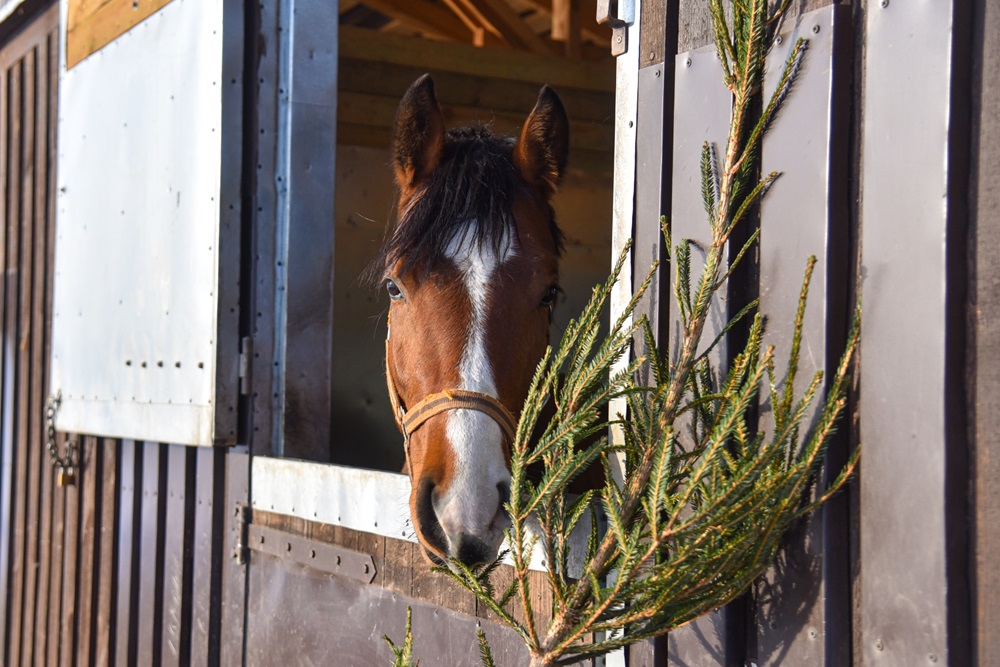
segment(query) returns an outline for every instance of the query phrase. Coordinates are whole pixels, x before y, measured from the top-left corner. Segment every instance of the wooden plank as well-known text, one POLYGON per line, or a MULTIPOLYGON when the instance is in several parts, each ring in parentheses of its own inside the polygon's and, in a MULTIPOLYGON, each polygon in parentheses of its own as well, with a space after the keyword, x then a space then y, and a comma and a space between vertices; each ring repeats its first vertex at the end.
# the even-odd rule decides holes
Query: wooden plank
POLYGON ((190 665, 191 612, 193 537, 193 503, 197 492, 194 475, 195 449, 180 445, 167 445, 167 485, 165 502, 166 508, 162 534, 164 557, 163 576, 163 611, 161 664, 168 666, 190 665))
POLYGON ((221 587, 221 571, 224 554, 222 550, 225 531, 223 522, 225 451, 205 448, 198 448, 195 481, 197 504, 194 511, 193 558, 193 581, 191 597, 191 611, 192 621, 190 658, 193 667, 200 667, 218 664, 219 658, 221 587))
POLYGON ((979 81, 973 80, 978 136, 972 139, 979 151, 973 155, 973 238, 974 270, 970 309, 974 323, 974 384, 971 420, 975 439, 975 456, 973 467, 975 477, 974 538, 976 585, 974 607, 976 613, 973 663, 980 665, 1000 665, 1000 633, 995 631, 1000 625, 1000 560, 995 555, 1000 552, 1000 288, 1000 262, 995 261, 1000 254, 1000 218, 995 214, 1000 208, 1000 174, 995 167, 1000 161, 1000 33, 993 28, 1000 19, 1000 0, 977 3, 974 42, 980 50, 978 61, 979 81))
POLYGON ((388 589, 396 591, 405 595, 411 595, 412 585, 412 569, 411 565, 415 546, 411 541, 389 538, 385 538, 384 554, 382 572, 382 585, 388 589))
POLYGON ((153 443, 137 443, 135 446, 144 448, 142 480, 141 523, 139 530, 140 553, 138 564, 138 583, 139 587, 138 614, 137 661, 141 664, 158 664, 161 658, 163 613, 164 532, 167 493, 166 482, 168 445, 153 443))
MULTIPOLYGON (((456 105, 477 108, 486 111, 493 110, 514 112, 521 115, 522 123, 537 100, 540 86, 546 82, 507 80, 436 70, 433 74, 436 97, 442 105, 456 105)), ((398 101, 412 83, 426 71, 418 66, 390 65, 376 61, 340 58, 337 87, 341 94, 346 91, 379 95, 398 101)), ((575 122, 589 121, 610 126, 614 118, 614 95, 608 92, 559 87, 557 91, 566 108, 568 116, 575 122)), ((607 74, 613 78, 613 72, 607 74)))
POLYGON ((21 222, 22 226, 21 249, 21 321, 18 341, 20 352, 19 369, 18 428, 22 435, 19 439, 22 451, 28 452, 28 476, 24 490, 27 496, 26 531, 25 608, 23 661, 34 661, 35 606, 39 572, 34 565, 38 560, 40 481, 42 457, 39 425, 43 407, 37 405, 44 373, 39 364, 42 350, 36 351, 44 322, 43 301, 36 287, 40 275, 38 254, 39 232, 36 217, 36 141, 38 133, 35 114, 36 106, 37 48, 31 48, 25 56, 22 84, 21 191, 21 222))
POLYGON ((141 526, 142 480, 144 449, 141 444, 131 440, 122 440, 120 444, 120 482, 118 498, 117 568, 116 575, 118 590, 114 620, 114 645, 110 648, 117 665, 135 665, 137 658, 138 608, 139 590, 139 552, 141 526))
POLYGON ((499 79, 548 83, 558 89, 563 87, 608 92, 614 92, 614 62, 575 62, 554 56, 543 56, 515 51, 505 51, 444 42, 436 43, 413 38, 382 35, 377 40, 372 39, 369 31, 342 26, 339 31, 340 57, 418 67, 426 71, 447 71, 499 79))
POLYGON ((85 0, 75 0, 69 3, 67 12, 66 51, 66 67, 70 69, 85 58, 99 50, 168 4, 172 0, 104 0, 96 2, 85 0))
MULTIPOLYGON (((7 352, 8 345, 4 345, 0 352, 0 517, 12 517, 11 509, 14 479, 13 472, 15 452, 8 430, 10 422, 7 398, 12 380, 8 380, 7 374, 13 371, 7 352)), ((14 294, 11 278, 8 272, 8 227, 6 185, 8 173, 8 154, 4 148, 0 153, 0 210, 4 218, 0 228, 0 266, 3 277, 0 281, 0 327, 3 327, 4 341, 13 340, 11 332, 8 328, 8 312, 13 309, 8 304, 8 298, 14 294)), ((7 653, 8 608, 10 551, 13 526, 9 520, 0 525, 0 594, 2 601, 0 608, 0 660, 6 663, 7 653)), ((0 62, 0 147, 7 147, 7 130, 9 111, 7 68, 5 63, 0 62)))
MULTIPOLYGON (((58 22, 57 8, 52 8, 40 21, 45 20, 47 35, 40 40, 39 53, 43 64, 38 67, 39 77, 42 82, 37 99, 40 130, 37 134, 38 146, 37 153, 42 161, 44 178, 35 192, 37 217, 41 217, 38 231, 40 247, 36 249, 36 261, 42 264, 42 283, 43 297, 34 317, 44 323, 41 329, 43 344, 41 367, 36 371, 42 386, 39 390, 35 411, 43 429, 42 410, 48 393, 47 386, 50 334, 52 283, 52 258, 54 254, 54 213, 52 205, 54 186, 55 157, 54 152, 58 54, 58 43, 54 37, 58 22)), ((39 581, 36 596, 39 601, 47 601, 50 597, 50 581, 52 569, 62 565, 51 560, 53 502, 56 497, 54 472, 48 462, 47 456, 43 456, 44 462, 41 474, 40 534, 38 566, 39 581)), ((36 663, 44 663, 47 651, 52 651, 47 630, 47 606, 39 604, 36 609, 35 632, 35 649, 36 663)), ((37 437, 39 443, 43 442, 44 432, 40 432, 37 437)))
POLYGON ((119 582, 117 577, 119 552, 116 547, 118 539, 118 487, 121 477, 119 466, 119 442, 111 439, 97 441, 102 452, 100 456, 101 462, 97 519, 99 525, 98 532, 96 561, 98 565, 96 589, 98 593, 96 612, 93 665, 115 665, 115 615, 118 596, 119 582))
MULTIPOLYGON (((65 498, 65 517, 63 538, 62 585, 60 607, 60 644, 58 654, 50 648, 49 652, 50 664, 59 664, 72 663, 76 639, 75 632, 77 611, 81 603, 77 593, 79 533, 80 525, 80 484, 76 483, 61 488, 65 498), (59 655, 58 662, 51 662, 54 655, 59 655)), ((58 535, 54 535, 54 539, 59 539, 58 535)), ((56 560, 53 565, 59 565, 56 560)), ((56 489, 57 496, 60 489, 56 489)))
MULTIPOLYGON (((398 102, 396 98, 342 91, 338 100, 338 122, 356 125, 369 125, 385 128, 392 128, 398 102)), ((488 111, 477 107, 442 104, 442 113, 448 127, 458 127, 478 123, 490 123, 499 134, 514 134, 523 123, 530 108, 522 112, 488 111)), ((570 121, 570 150, 577 149, 611 152, 613 148, 613 132, 609 125, 597 125, 591 122, 580 122, 570 121)))
POLYGON ((99 663, 94 662, 97 616, 99 606, 98 569, 98 550, 101 542, 99 528, 101 495, 98 488, 100 476, 103 472, 103 444, 92 436, 82 436, 81 464, 78 470, 78 485, 81 489, 80 516, 79 524, 78 613, 76 657, 76 664, 81 667, 99 663))
MULTIPOLYGON (((63 595, 64 558, 66 521, 65 515, 67 494, 53 486, 52 507, 52 520, 51 565, 49 579, 49 594, 47 604, 47 618, 39 615, 39 623, 45 622, 47 637, 47 648, 44 662, 38 664, 46 664, 54 667, 60 664, 60 655, 62 627, 62 614, 61 606, 63 595)), ((64 448, 66 443, 66 434, 59 434, 57 438, 58 447, 64 448)))
POLYGON ((11 430, 11 445, 16 451, 16 461, 12 521, 13 528, 11 568, 9 648, 9 665, 19 665, 22 661, 22 636, 25 612, 25 527, 27 494, 31 491, 26 487, 28 471, 28 452, 22 444, 23 436, 19 431, 18 409, 23 393, 19 391, 24 371, 19 359, 19 353, 21 294, 21 284, 24 280, 19 253, 21 238, 20 220, 21 188, 21 174, 20 163, 22 128, 20 111, 22 102, 22 63, 18 62, 8 71, 8 139, 7 148, 8 178, 7 183, 8 275, 13 275, 16 281, 11 286, 6 339, 11 347, 7 357, 11 370, 11 380, 4 413, 11 430))

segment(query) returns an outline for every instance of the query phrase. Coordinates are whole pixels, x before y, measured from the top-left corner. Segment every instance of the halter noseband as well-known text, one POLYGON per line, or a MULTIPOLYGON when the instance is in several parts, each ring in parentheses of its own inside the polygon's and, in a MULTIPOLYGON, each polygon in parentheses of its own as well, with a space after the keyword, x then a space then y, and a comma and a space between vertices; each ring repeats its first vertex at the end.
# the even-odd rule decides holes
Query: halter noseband
POLYGON ((409 458, 409 437, 422 425, 432 417, 445 411, 463 409, 478 411, 490 417, 498 424, 508 443, 512 445, 515 439, 518 421, 498 399, 490 395, 474 391, 458 389, 449 389, 428 395, 407 411, 402 404, 401 397, 396 389, 391 370, 388 364, 389 341, 387 336, 386 345, 386 375, 388 391, 396 423, 403 435, 407 459, 409 458))

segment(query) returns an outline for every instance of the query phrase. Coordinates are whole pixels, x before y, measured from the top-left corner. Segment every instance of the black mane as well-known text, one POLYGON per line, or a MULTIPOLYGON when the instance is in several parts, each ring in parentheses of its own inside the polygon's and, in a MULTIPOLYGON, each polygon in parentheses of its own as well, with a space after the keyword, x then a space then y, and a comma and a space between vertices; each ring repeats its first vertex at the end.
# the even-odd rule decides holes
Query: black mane
MULTIPOLYGON (((416 268, 428 273, 441 259, 453 239, 466 233, 474 233, 473 243, 481 246, 487 243, 498 255, 507 240, 517 240, 512 207, 517 197, 529 191, 512 164, 514 138, 497 136, 485 125, 466 128, 449 130, 441 161, 426 183, 421 186, 408 210, 400 213, 401 218, 369 268, 368 277, 376 282, 381 281, 387 268, 403 259, 402 274, 416 268), (473 229, 467 224, 473 220, 479 221, 473 229)), ((558 254, 562 252, 562 234, 555 223, 553 210, 548 206, 549 224, 558 254)))

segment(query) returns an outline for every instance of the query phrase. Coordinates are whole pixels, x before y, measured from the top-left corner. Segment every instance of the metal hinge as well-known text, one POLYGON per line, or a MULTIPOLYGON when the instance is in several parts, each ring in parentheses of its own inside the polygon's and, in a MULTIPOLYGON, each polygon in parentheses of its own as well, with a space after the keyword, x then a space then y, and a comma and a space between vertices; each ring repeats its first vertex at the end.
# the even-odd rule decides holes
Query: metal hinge
POLYGON ((253 348, 252 338, 248 336, 243 336, 240 342, 239 369, 239 387, 240 395, 246 396, 251 394, 251 390, 252 346, 253 348))
POLYGON ((611 52, 614 57, 624 54, 628 47, 627 40, 628 32, 627 27, 635 22, 635 5, 634 0, 597 0, 596 20, 600 24, 607 24, 612 30, 611 52))
POLYGON ((238 564, 243 565, 247 563, 249 554, 248 541, 248 533, 251 513, 249 507, 242 504, 236 506, 233 520, 232 529, 235 534, 234 546, 232 557, 236 560, 238 564))
POLYGON ((247 531, 247 548, 267 555, 295 562, 321 571, 351 578, 364 583, 372 583, 377 573, 374 560, 370 554, 356 551, 337 545, 315 540, 274 528, 255 524, 250 524, 247 531))

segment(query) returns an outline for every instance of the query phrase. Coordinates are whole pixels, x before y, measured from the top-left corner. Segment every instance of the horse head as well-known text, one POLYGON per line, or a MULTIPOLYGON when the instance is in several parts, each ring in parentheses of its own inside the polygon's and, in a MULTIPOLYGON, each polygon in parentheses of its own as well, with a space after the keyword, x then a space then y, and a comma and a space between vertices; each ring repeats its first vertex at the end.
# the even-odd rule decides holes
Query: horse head
POLYGON ((431 78, 426 74, 411 85, 397 109, 393 141, 393 162, 398 192, 398 221, 374 264, 390 298, 386 352, 386 372, 393 409, 403 435, 412 488, 409 505, 415 530, 428 558, 439 565, 454 557, 469 565, 494 559, 509 521, 504 508, 510 491, 510 446, 534 370, 548 343, 551 309, 558 290, 558 262, 563 242, 549 202, 564 171, 568 149, 568 121, 560 98, 546 85, 517 137, 500 137, 483 127, 446 130, 431 78))

